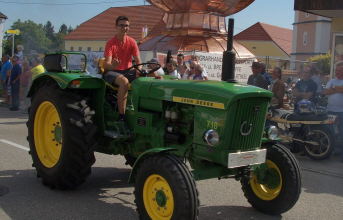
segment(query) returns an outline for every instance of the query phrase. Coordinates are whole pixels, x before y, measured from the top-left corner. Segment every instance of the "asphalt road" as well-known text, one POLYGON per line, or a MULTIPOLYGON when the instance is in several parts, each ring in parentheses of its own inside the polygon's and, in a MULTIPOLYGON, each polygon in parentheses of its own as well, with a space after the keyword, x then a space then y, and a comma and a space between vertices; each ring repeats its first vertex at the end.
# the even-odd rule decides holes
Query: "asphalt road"
MULTIPOLYGON (((0 106, 0 219, 45 219, 49 220, 62 219, 137 219, 134 202, 133 185, 127 184, 127 180, 130 172, 130 167, 124 165, 124 159, 120 156, 113 156, 96 153, 97 160, 92 169, 92 174, 84 184, 75 191, 66 191, 52 190, 42 185, 40 179, 36 178, 36 171, 31 167, 32 161, 28 151, 28 144, 26 140, 27 132, 26 127, 27 115, 22 112, 11 112, 0 106)), ((199 219, 203 220, 242 219, 335 219, 343 220, 343 166, 336 155, 325 161, 313 161, 305 157, 298 157, 302 170, 302 191, 299 201, 291 210, 279 216, 267 216, 253 209, 245 199, 241 190, 240 183, 232 179, 226 180, 211 179, 197 182, 200 198, 200 214, 199 219)))

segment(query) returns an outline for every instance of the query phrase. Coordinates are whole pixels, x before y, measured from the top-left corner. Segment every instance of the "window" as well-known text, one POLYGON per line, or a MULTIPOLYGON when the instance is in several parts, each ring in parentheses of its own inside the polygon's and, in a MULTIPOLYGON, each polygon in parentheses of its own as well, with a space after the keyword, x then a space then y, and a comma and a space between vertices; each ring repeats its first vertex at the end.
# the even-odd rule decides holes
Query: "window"
POLYGON ((305 32, 303 34, 303 45, 306 46, 308 42, 308 34, 309 33, 305 32))
POLYGON ((81 51, 82 51, 82 47, 79 47, 78 50, 81 51))
POLYGON ((90 52, 91 51, 91 47, 87 47, 87 51, 90 52))
POLYGON ((70 51, 74 51, 74 47, 72 45, 70 48, 70 51))

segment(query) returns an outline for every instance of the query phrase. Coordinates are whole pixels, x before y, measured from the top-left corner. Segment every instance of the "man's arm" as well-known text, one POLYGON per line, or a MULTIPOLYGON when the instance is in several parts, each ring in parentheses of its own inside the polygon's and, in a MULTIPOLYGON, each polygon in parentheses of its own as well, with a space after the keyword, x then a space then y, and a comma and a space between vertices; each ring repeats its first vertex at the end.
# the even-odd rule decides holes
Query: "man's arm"
POLYGON ((105 70, 112 70, 116 69, 116 68, 119 64, 119 60, 117 58, 113 59, 112 56, 107 56, 109 57, 105 57, 105 61, 104 66, 105 70))
POLYGON ((329 95, 337 93, 343 93, 343 86, 334 86, 336 87, 328 88, 323 90, 323 94, 328 95, 329 95))
MULTIPOLYGON (((134 59, 136 64, 137 65, 142 63, 141 60, 140 55, 136 56, 133 56, 134 59)), ((138 69, 142 70, 140 69, 142 69, 142 65, 141 65, 137 67, 139 68, 138 69)))

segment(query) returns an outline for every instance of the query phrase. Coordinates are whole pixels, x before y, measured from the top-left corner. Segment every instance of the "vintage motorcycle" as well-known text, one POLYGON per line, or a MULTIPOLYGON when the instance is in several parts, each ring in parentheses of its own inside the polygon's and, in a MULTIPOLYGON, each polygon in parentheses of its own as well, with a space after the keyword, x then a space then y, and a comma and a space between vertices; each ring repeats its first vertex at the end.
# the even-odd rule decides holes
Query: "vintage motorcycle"
POLYGON ((308 100, 302 100, 297 103, 297 107, 295 111, 279 109, 273 109, 271 108, 267 117, 267 123, 276 126, 278 130, 278 136, 281 142, 288 146, 293 153, 297 153, 303 151, 309 158, 316 160, 322 160, 330 157, 333 151, 335 143, 335 137, 338 133, 337 120, 337 116, 328 114, 324 108, 318 107, 308 100))

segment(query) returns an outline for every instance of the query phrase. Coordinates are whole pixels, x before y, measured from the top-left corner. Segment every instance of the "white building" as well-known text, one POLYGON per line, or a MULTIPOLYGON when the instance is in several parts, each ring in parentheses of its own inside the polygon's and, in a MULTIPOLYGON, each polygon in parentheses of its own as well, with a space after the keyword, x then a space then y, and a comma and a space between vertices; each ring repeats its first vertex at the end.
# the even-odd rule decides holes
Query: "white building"
MULTIPOLYGON (((329 18, 313 14, 301 11, 295 11, 295 17, 293 25, 293 40, 291 58, 294 61, 305 61, 314 56, 328 53, 330 48, 331 32, 331 19, 329 18)), ((302 62, 293 62, 292 69, 296 69, 294 68, 302 62)))

